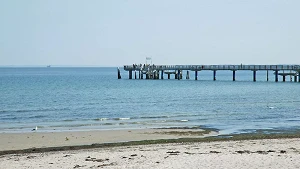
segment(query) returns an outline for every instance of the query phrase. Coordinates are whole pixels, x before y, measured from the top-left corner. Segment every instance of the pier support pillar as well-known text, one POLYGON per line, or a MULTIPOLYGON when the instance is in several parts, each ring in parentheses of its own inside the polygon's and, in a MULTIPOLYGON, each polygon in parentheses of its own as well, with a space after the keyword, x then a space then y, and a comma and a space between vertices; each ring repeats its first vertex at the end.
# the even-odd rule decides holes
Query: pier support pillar
POLYGON ((233 81, 235 81, 235 70, 233 70, 233 81))
POLYGON ((146 79, 149 79, 150 77, 148 73, 146 73, 146 79))
POLYGON ((294 82, 297 82, 297 76, 294 76, 294 82))
POLYGON ((189 79, 189 71, 187 71, 186 78, 187 79, 189 79))
POLYGON ((256 71, 253 71, 253 81, 256 82, 256 71))
POLYGON ((143 72, 141 72, 141 79, 143 79, 143 72))
POLYGON ((278 82, 278 70, 276 70, 275 73, 275 82, 278 82))
POLYGON ((198 75, 198 71, 195 71, 195 80, 198 80, 198 77, 197 79, 198 75))
POLYGON ((135 70, 135 79, 137 79, 137 75, 135 70))
POLYGON ((163 75, 164 73, 163 69, 162 71, 161 69, 161 79, 164 79, 163 75))
POLYGON ((129 73, 129 79, 132 79, 132 70, 130 70, 129 73))
POLYGON ((267 81, 269 81, 269 74, 267 69, 267 81))
POLYGON ((181 78, 181 71, 179 69, 177 72, 178 77, 177 77, 179 81, 181 78))
POLYGON ((175 70, 175 79, 178 79, 178 74, 175 70))
POLYGON ((216 70, 213 70, 213 79, 215 82, 216 78, 216 70))
POLYGON ((118 67, 118 79, 121 79, 120 69, 118 67))
POLYGON ((180 79, 183 79, 183 73, 181 69, 180 72, 180 79))
POLYGON ((287 81, 286 80, 285 81, 286 77, 287 76, 283 76, 283 82, 287 81))
POLYGON ((170 79, 170 73, 168 73, 168 79, 170 79))

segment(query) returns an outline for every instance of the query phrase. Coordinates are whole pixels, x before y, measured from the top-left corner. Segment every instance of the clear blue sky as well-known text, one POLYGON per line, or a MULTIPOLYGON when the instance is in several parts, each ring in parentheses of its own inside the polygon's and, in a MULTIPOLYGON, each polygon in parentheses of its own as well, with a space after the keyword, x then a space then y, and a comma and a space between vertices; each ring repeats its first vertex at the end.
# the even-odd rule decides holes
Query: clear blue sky
POLYGON ((108 66, 120 66, 124 64, 145 63, 145 57, 152 57, 153 64, 285 64, 300 64, 300 0, 181 0, 117 0, 0 0, 0 65, 57 65, 108 66))

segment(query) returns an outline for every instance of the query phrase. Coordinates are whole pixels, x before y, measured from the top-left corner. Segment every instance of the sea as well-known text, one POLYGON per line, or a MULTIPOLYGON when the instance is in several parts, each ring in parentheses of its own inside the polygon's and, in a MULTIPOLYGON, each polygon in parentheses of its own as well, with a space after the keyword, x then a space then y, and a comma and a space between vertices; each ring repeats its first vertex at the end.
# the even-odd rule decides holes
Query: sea
POLYGON ((186 71, 183 71, 183 80, 176 80, 172 74, 170 80, 165 73, 163 80, 135 79, 135 73, 133 73, 133 79, 129 79, 127 72, 120 68, 122 79, 118 79, 117 72, 117 67, 0 67, 0 133, 31 132, 37 126, 39 132, 83 131, 94 130, 107 130, 186 127, 210 128, 219 131, 220 135, 225 134, 253 133, 258 132, 290 132, 300 129, 300 83, 291 81, 289 76, 285 83, 280 76, 279 82, 275 82, 273 72, 269 71, 269 81, 266 80, 266 71, 257 71, 257 80, 253 82, 252 71, 236 71, 236 81, 232 81, 232 71, 217 71, 216 81, 213 81, 213 71, 202 71, 198 73, 198 80, 195 80, 194 72, 190 72, 190 79, 186 79, 186 71))

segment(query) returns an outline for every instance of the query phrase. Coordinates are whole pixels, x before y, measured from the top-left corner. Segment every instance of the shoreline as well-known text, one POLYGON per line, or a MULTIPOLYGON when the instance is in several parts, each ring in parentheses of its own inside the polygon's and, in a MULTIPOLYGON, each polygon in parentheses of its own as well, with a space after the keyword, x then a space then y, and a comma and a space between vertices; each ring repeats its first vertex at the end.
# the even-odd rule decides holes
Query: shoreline
POLYGON ((136 129, 130 130, 126 129, 122 130, 103 130, 81 131, 55 132, 42 132, 20 133, 0 133, 0 155, 11 154, 36 153, 59 151, 88 149, 114 147, 126 146, 145 145, 157 144, 180 143, 212 142, 229 141, 255 140, 276 139, 283 139, 300 138, 300 132, 296 131, 289 133, 275 133, 267 134, 262 132, 258 133, 235 134, 229 135, 220 135, 216 130, 212 129, 186 128, 159 128, 157 129, 136 129))
POLYGON ((200 129, 198 128, 163 128, 159 129, 134 129, 130 130, 126 129, 120 130, 103 130, 81 131, 55 132, 38 132, 38 131, 22 133, 0 133, 0 155, 3 154, 35 152, 40 152, 53 151, 73 149, 81 149, 98 147, 104 145, 125 144, 135 142, 139 142, 155 140, 171 140, 181 138, 202 138, 210 136, 217 136, 218 134, 216 131, 200 129))

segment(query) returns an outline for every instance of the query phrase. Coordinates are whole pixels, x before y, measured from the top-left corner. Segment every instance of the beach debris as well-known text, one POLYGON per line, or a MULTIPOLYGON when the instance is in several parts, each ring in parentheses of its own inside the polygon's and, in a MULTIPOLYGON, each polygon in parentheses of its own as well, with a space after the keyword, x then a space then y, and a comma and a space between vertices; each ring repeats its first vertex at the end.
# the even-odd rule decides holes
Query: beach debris
POLYGON ((69 138, 67 137, 66 136, 65 141, 69 141, 69 138))
POLYGON ((37 157, 35 156, 27 156, 27 159, 31 159, 37 157))
POLYGON ((112 163, 107 164, 103 164, 96 166, 98 167, 111 166, 117 165, 117 163, 116 162, 112 162, 112 163))
POLYGON ((259 154, 268 154, 268 152, 264 151, 259 151, 261 150, 257 151, 255 151, 259 154))
POLYGON ((267 151, 268 153, 277 152, 275 150, 269 150, 267 151))
POLYGON ((131 157, 137 156, 137 154, 132 154, 131 157))
POLYGON ((181 153, 178 151, 169 151, 166 153, 181 153))
POLYGON ((104 159, 91 158, 89 155, 85 160, 86 161, 98 162, 102 162, 109 161, 109 159, 108 158, 104 159))
POLYGON ((168 151, 167 153, 170 155, 177 155, 181 152, 177 151, 168 151))
POLYGON ((281 152, 282 154, 287 152, 284 150, 280 150, 280 154, 281 152))
POLYGON ((245 153, 250 154, 252 152, 248 150, 243 150, 245 151, 236 151, 236 153, 243 154, 245 153))
POLYGON ((217 154, 222 152, 214 151, 210 151, 210 153, 216 153, 217 154))
POLYGON ((72 168, 76 168, 85 167, 87 165, 81 165, 83 166, 77 165, 76 165, 72 168))
POLYGON ((72 155, 68 155, 68 154, 64 156, 62 157, 70 157, 72 155))

